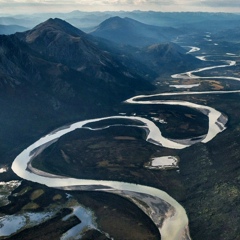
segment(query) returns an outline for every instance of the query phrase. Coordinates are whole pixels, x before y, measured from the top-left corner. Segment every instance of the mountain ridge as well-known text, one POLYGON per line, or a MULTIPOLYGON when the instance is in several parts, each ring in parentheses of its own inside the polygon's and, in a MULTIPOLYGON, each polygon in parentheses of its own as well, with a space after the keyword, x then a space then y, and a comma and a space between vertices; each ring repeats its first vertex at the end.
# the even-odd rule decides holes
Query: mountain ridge
MULTIPOLYGON (((79 30, 60 19, 50 19, 28 31, 7 36, 0 36, 0 77, 1 81, 0 89, 2 112, 2 119, 0 123, 7 132, 11 133, 11 144, 6 146, 2 144, 7 153, 13 147, 20 144, 23 138, 28 138, 29 135, 34 136, 50 126, 60 125, 73 120, 116 114, 115 106, 124 100, 139 93, 148 93, 156 88, 143 75, 150 73, 152 65, 147 66, 144 61, 139 64, 133 56, 140 49, 132 47, 125 52, 118 49, 114 52, 112 47, 119 47, 109 42, 102 42, 98 39, 79 30), (18 118, 20 125, 12 128, 16 118, 18 118), (108 46, 108 49, 103 47, 104 44, 108 46), (146 67, 145 72, 142 70, 146 67)), ((4 135, 0 136, 3 143, 4 135)), ((156 69, 162 66, 158 65, 156 69)))
POLYGON ((107 19, 98 25, 90 34, 94 36, 105 38, 114 42, 121 44, 130 45, 140 47, 162 42, 167 42, 171 40, 177 36, 180 32, 176 29, 169 27, 162 27, 145 24, 131 18, 127 17, 123 18, 116 16, 107 19))
POLYGON ((43 23, 38 25, 32 30, 28 31, 24 33, 19 33, 15 35, 22 41, 28 44, 32 49, 40 54, 44 57, 53 61, 62 63, 81 72, 88 73, 92 76, 94 72, 96 72, 95 76, 99 76, 109 68, 120 68, 121 66, 110 54, 102 50, 89 38, 87 34, 76 28, 64 21, 59 19, 49 19, 43 23), (96 73, 100 71, 100 74, 96 73))

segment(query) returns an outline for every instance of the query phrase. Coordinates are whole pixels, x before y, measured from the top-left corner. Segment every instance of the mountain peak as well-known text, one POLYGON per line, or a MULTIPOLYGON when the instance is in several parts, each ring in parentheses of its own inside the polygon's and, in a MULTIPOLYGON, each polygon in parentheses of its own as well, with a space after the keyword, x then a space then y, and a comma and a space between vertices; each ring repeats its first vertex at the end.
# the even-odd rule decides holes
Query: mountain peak
POLYGON ((144 28, 148 28, 150 26, 146 24, 138 21, 134 19, 127 17, 122 18, 118 16, 114 16, 107 19, 100 24, 97 29, 102 30, 110 29, 114 30, 117 29, 126 29, 130 31, 135 31, 136 28, 140 28, 140 29, 144 28))
POLYGON ((65 21, 58 18, 51 18, 36 26, 32 29, 28 31, 21 33, 17 33, 17 37, 21 40, 31 44, 31 43, 35 43, 39 45, 40 47, 45 41, 45 43, 51 41, 55 38, 59 38, 64 36, 75 37, 81 37, 86 35, 85 33, 65 21))
MULTIPOLYGON (((90 52, 94 52, 95 46, 87 38, 87 34, 78 29, 65 21, 57 18, 51 18, 46 21, 38 25, 31 30, 27 31, 23 33, 17 33, 16 36, 22 41, 28 44, 29 47, 36 52, 47 58, 55 61, 64 63, 69 62, 75 66, 73 67, 78 67, 80 62, 76 60, 80 58, 80 57, 88 54, 88 48, 90 52), (77 54, 79 50, 81 54, 77 54)), ((80 60, 83 61, 83 59, 80 60)))
POLYGON ((143 46, 147 46, 152 44, 161 42, 165 42, 174 38, 175 34, 174 30, 169 31, 169 29, 159 27, 145 24, 130 18, 112 17, 99 24, 95 30, 91 32, 92 35, 106 39, 117 43, 141 47, 143 46))
POLYGON ((71 26, 69 23, 64 20, 63 20, 59 18, 49 18, 49 19, 44 22, 43 22, 35 27, 36 28, 43 25, 44 26, 45 26, 49 25, 62 27, 71 26))
POLYGON ((40 32, 49 30, 54 31, 61 31, 73 36, 82 36, 86 34, 77 28, 73 26, 67 22, 61 19, 57 18, 51 18, 33 28, 31 31, 33 32, 35 31, 40 32))
POLYGON ((118 16, 113 16, 115 17, 111 17, 102 22, 98 27, 100 29, 107 29, 105 28, 112 29, 117 29, 122 27, 126 27, 126 24, 128 24, 128 20, 127 22, 125 18, 122 18, 118 16))

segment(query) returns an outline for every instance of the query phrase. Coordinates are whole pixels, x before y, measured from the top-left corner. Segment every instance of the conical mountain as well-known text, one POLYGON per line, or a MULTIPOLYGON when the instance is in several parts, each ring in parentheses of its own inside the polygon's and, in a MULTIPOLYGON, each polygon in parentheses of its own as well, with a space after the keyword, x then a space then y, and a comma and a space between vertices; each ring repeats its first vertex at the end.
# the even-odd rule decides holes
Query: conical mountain
POLYGON ((180 32, 176 29, 168 27, 162 27, 154 26, 142 23, 133 19, 129 18, 112 17, 104 21, 91 32, 92 35, 107 39, 120 44, 130 45, 140 47, 162 42, 167 42, 171 40, 176 37, 180 32))
POLYGON ((65 21, 57 18, 53 19, 52 18, 38 25, 31 30, 23 33, 18 33, 17 35, 20 40, 26 43, 34 50, 39 53, 46 58, 59 62, 63 63, 71 67, 81 70, 81 68, 84 69, 84 66, 91 62, 91 64, 96 65, 100 64, 100 60, 104 63, 105 62, 104 57, 96 47, 94 44, 87 40, 87 34, 76 28, 71 25, 65 21), (99 55, 101 55, 101 59, 99 59, 99 55))
POLYGON ((20 146, 24 139, 35 138, 51 127, 55 127, 78 119, 97 117, 108 114, 114 114, 113 111, 114 106, 127 98, 135 94, 137 90, 149 90, 153 89, 152 85, 137 75, 132 75, 128 69, 115 61, 111 61, 111 56, 98 48, 97 46, 86 38, 86 34, 74 29, 70 28, 66 24, 64 29, 51 20, 39 25, 33 30, 8 36, 0 36, 0 88, 1 104, 0 123, 2 127, 2 131, 0 134, 0 148, 8 158, 8 153, 15 146, 20 146), (79 57, 77 65, 85 64, 85 69, 74 68, 73 63, 74 58, 70 55, 75 51, 79 57), (69 55, 61 55, 63 51, 62 47, 70 49, 69 55), (55 55, 50 56, 48 54, 52 51, 55 55), (67 58, 68 56, 73 58, 69 62, 67 58), (64 39, 58 37, 59 33, 64 39), (84 46, 89 47, 84 50, 84 46), (90 56, 93 60, 93 64, 91 61, 90 56), (65 44, 61 42, 65 40, 65 44))
MULTIPOLYGON (((78 29, 66 22, 60 19, 50 19, 45 22, 37 26, 31 30, 23 33, 17 33, 16 36, 33 50, 46 60, 63 64, 82 73, 89 79, 101 80, 101 84, 108 84, 108 88, 112 84, 111 88, 118 92, 116 88, 117 84, 121 89, 127 88, 122 92, 131 92, 134 88, 138 89, 151 89, 151 85, 137 74, 133 72, 127 67, 122 65, 118 59, 106 51, 101 49, 98 45, 98 41, 94 38, 78 29)), ((121 92, 120 88, 119 92, 121 92)))

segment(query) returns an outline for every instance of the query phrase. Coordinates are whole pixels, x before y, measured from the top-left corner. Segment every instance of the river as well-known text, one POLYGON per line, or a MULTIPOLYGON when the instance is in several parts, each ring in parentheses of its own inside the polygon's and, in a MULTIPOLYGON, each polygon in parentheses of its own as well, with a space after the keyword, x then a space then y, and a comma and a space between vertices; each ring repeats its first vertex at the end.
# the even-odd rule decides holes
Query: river
MULTIPOLYGON (((31 161, 46 148, 58 140, 61 136, 80 128, 88 129, 94 131, 100 131, 101 129, 114 126, 115 124, 101 128, 91 128, 86 125, 89 123, 98 122, 109 119, 126 119, 130 120, 134 123, 126 125, 144 129, 147 132, 146 141, 159 146, 176 149, 182 149, 190 146, 198 142, 205 143, 213 139, 216 135, 224 130, 227 122, 227 117, 217 110, 211 107, 180 100, 149 100, 149 98, 159 96, 169 96, 193 94, 214 94, 239 93, 240 89, 234 91, 221 91, 189 92, 162 93, 151 95, 142 95, 133 97, 125 101, 126 104, 145 104, 172 105, 189 107, 201 112, 207 116, 209 120, 208 133, 198 138, 181 140, 175 139, 170 139, 163 137, 158 127, 151 121, 145 118, 134 116, 111 116, 103 118, 85 120, 57 129, 35 142, 18 155, 12 164, 12 168, 15 173, 22 178, 31 181, 46 185, 46 186, 56 188, 67 190, 77 190, 102 191, 117 194, 128 199, 133 202, 149 216, 157 227, 161 235, 161 239, 166 240, 190 239, 187 214, 182 206, 175 200, 165 192, 151 187, 123 182, 111 181, 101 181, 72 178, 47 173, 39 170, 32 167, 31 161)), ((237 63, 230 61, 223 65, 204 68, 179 74, 172 75, 173 78, 206 78, 195 76, 196 73, 216 68, 233 66, 237 63)), ((236 80, 240 80, 239 78, 227 77, 217 77, 210 78, 222 78, 236 80)))

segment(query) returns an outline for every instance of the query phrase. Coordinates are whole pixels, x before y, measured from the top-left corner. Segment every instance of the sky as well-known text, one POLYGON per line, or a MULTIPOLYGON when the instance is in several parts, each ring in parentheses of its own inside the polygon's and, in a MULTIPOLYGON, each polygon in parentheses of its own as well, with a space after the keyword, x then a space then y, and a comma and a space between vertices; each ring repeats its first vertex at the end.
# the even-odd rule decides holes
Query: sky
POLYGON ((24 14, 40 12, 69 12, 74 10, 87 11, 117 11, 122 10, 126 11, 139 10, 148 11, 148 10, 168 12, 177 11, 177 12, 190 11, 213 12, 240 12, 240 0, 66 0, 68 1, 60 0, 0 0, 0 15, 15 14, 24 14))

